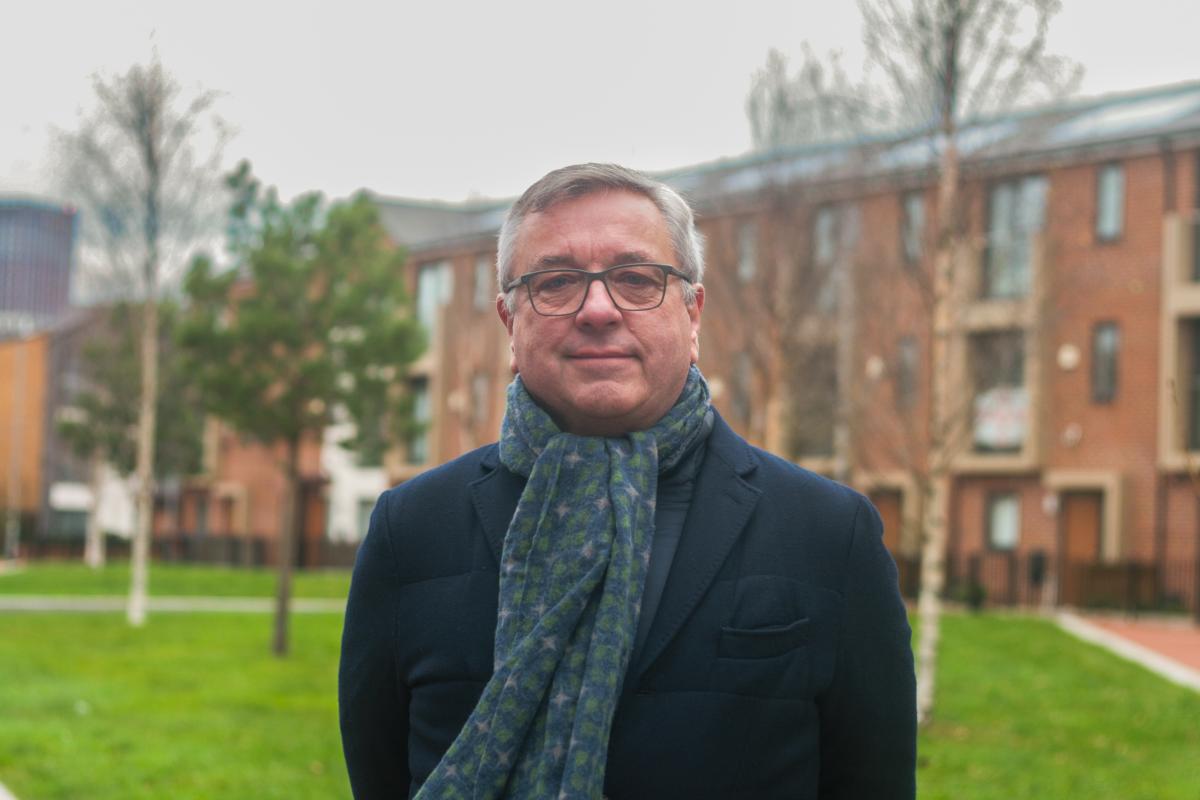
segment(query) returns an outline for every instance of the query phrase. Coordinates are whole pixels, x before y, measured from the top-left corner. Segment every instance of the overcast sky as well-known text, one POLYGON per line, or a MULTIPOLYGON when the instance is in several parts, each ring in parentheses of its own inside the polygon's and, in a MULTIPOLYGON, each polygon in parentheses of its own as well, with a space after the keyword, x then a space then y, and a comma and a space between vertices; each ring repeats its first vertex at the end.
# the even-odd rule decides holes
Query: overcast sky
MULTIPOLYGON (((838 48, 850 66, 861 61, 857 10, 851 0, 741 0, 737 4, 639 0, 478 3, 254 2, 28 2, 7 3, 0 45, 0 192, 56 196, 49 142, 52 127, 72 128, 91 103, 91 75, 121 73, 157 48, 164 64, 189 90, 201 86, 222 92, 216 109, 237 132, 225 151, 228 164, 247 157, 260 178, 288 196, 314 188, 338 198, 363 187, 388 195, 459 200, 474 195, 511 196, 555 166, 586 160, 609 160, 648 170, 664 169, 745 153, 751 142, 743 105, 751 76, 774 46, 797 62, 804 39, 820 52, 838 48)), ((1051 33, 1051 50, 1079 61, 1086 68, 1082 94, 1091 95, 1200 78, 1200 4, 1193 0, 1066 0, 1051 33)))

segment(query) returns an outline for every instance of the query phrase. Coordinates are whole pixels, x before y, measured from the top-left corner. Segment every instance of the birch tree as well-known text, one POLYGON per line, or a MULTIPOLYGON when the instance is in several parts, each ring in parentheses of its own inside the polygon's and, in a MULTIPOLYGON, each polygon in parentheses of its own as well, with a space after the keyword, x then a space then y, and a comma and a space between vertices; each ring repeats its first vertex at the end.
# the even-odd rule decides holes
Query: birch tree
POLYGON ((951 335, 958 325, 954 288, 961 285, 959 256, 967 250, 968 222, 963 211, 959 137, 963 126, 986 115, 1061 97, 1078 84, 1079 68, 1045 49, 1050 22, 1061 7, 1061 0, 858 0, 867 59, 861 79, 849 79, 836 58, 820 59, 806 45, 803 66, 790 76, 782 57, 773 53, 756 77, 747 105, 756 146, 766 150, 829 138, 844 140, 889 129, 926 136, 932 150, 937 190, 929 271, 912 271, 928 313, 930 337, 928 418, 910 427, 924 437, 923 447, 910 447, 907 464, 922 495, 920 630, 917 664, 919 718, 926 723, 933 710, 945 562, 950 469, 968 431, 971 406, 948 385, 951 335))
POLYGON ((929 301, 932 325, 930 371, 929 435, 921 555, 921 584, 918 605, 917 704, 919 720, 927 723, 933 711, 940 635, 941 597, 944 589, 950 470, 961 440, 962 414, 955 410, 962 405, 949 386, 951 337, 959 322, 952 292, 960 282, 958 254, 965 250, 967 227, 960 195, 962 184, 958 137, 963 123, 987 114, 1061 95, 1078 75, 1069 63, 1045 50, 1050 21, 1061 8, 1061 0, 859 0, 868 58, 878 70, 893 102, 927 119, 937 156, 937 193, 929 301))
MULTIPOLYGON (((138 349, 141 334, 139 321, 130 304, 118 303, 110 308, 97 310, 95 321, 88 325, 89 340, 81 355, 79 389, 58 412, 57 431, 72 452, 87 463, 93 500, 86 524, 84 562, 93 569, 102 566, 106 559, 104 534, 98 514, 100 489, 109 470, 126 477, 136 469, 137 423, 141 361, 138 349)), ((194 385, 176 358, 174 338, 178 317, 178 306, 166 300, 159 307, 159 353, 162 358, 161 383, 157 398, 154 475, 158 478, 194 474, 201 467, 201 439, 203 422, 194 385)))
POLYGON ((204 204, 213 198, 214 178, 218 176, 223 129, 211 111, 215 93, 203 91, 186 96, 179 82, 166 71, 155 54, 147 64, 133 65, 124 75, 94 78, 95 108, 75 132, 60 134, 67 192, 80 207, 86 221, 85 243, 94 253, 91 296, 130 298, 140 302, 140 387, 137 405, 136 475, 137 479, 136 525, 131 548, 131 582, 127 608, 128 623, 139 626, 145 623, 148 573, 148 553, 153 513, 156 411, 158 392, 158 304, 165 279, 164 266, 179 263, 184 251, 204 235, 210 218, 204 204), (208 155, 200 158, 201 146, 208 155))

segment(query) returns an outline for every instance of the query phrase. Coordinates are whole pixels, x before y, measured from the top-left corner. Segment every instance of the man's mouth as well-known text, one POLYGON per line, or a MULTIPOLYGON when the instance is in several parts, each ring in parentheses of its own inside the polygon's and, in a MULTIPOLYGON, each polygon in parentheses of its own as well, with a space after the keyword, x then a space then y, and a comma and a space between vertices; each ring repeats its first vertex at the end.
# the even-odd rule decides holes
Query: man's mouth
POLYGON ((633 358, 632 354, 624 351, 614 350, 595 350, 587 349, 571 353, 569 357, 578 360, 593 360, 597 361, 604 360, 627 359, 633 358))

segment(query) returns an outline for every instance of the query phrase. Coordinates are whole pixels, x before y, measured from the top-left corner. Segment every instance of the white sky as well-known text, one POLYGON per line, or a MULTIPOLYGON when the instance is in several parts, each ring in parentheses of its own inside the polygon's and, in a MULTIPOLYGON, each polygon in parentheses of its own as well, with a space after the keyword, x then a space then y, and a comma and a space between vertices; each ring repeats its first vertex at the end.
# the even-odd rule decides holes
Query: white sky
MULTIPOLYGON (((228 164, 247 157, 262 181, 278 186, 285 197, 314 188, 338 198, 363 187, 388 195, 461 199, 472 195, 511 196, 553 167, 584 160, 610 160, 645 169, 662 169, 741 154, 751 145, 743 104, 752 74, 774 46, 798 62, 801 42, 807 39, 818 52, 841 49, 848 67, 861 61, 857 12, 852 0, 741 0, 736 4, 643 0, 471 3, 436 2, 272 2, 213 0, 204 3, 124 0, 46 3, 9 0, 0 27, 0 191, 56 196, 49 146, 51 126, 71 129, 91 102, 91 75, 123 72, 157 46, 164 64, 188 89, 201 86, 223 92, 216 109, 238 132, 225 151, 228 164)), ((1192 0, 1064 0, 1064 10, 1053 22, 1051 50, 1085 65, 1083 95, 1200 79, 1200 4, 1192 0)))

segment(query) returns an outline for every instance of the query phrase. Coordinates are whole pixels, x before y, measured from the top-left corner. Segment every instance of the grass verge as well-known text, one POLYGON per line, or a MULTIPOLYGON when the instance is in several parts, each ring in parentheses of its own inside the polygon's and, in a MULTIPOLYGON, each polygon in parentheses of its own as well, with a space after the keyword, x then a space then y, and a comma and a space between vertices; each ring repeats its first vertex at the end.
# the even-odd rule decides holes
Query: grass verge
MULTIPOLYGON (((152 563, 149 570, 149 591, 152 596, 221 596, 271 597, 275 594, 276 572, 272 569, 222 567, 218 566, 152 563)), ((112 562, 95 571, 80 563, 62 562, 39 562, 0 576, 0 594, 91 595, 125 595, 129 589, 130 578, 128 562, 112 562)), ((345 598, 349 590, 350 570, 298 571, 293 574, 293 596, 304 598, 345 598)))

